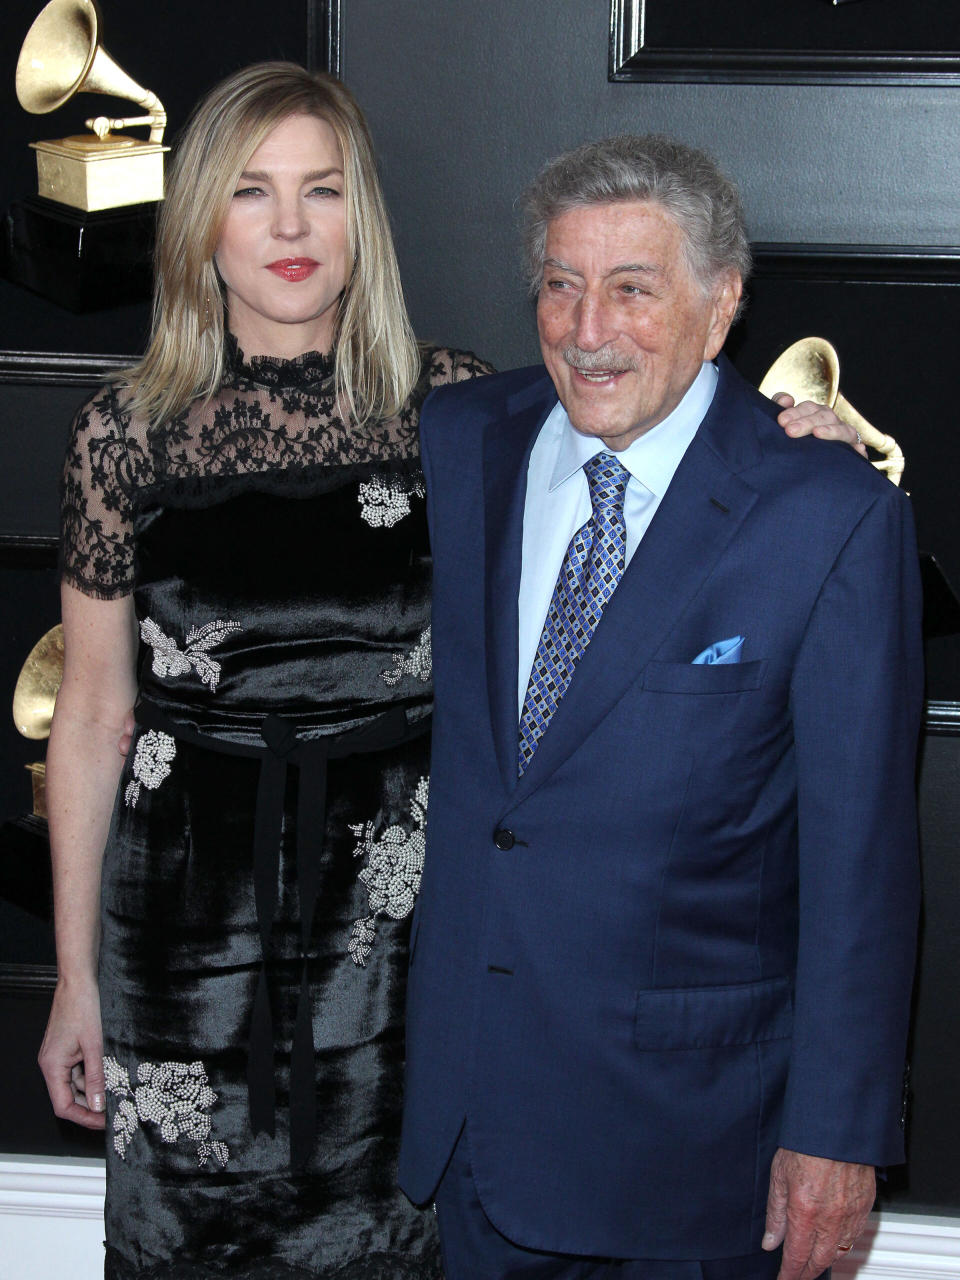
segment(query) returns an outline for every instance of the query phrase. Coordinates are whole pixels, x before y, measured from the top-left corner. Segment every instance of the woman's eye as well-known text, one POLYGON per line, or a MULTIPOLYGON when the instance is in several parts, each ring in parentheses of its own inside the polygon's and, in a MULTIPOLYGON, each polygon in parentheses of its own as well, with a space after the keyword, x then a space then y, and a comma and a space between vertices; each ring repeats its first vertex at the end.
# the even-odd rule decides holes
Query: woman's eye
POLYGON ((331 197, 339 197, 341 193, 337 189, 319 185, 310 190, 308 194, 312 196, 331 197))
POLYGON ((262 189, 258 187, 244 187, 236 190, 234 194, 234 198, 255 196, 263 194, 262 189))

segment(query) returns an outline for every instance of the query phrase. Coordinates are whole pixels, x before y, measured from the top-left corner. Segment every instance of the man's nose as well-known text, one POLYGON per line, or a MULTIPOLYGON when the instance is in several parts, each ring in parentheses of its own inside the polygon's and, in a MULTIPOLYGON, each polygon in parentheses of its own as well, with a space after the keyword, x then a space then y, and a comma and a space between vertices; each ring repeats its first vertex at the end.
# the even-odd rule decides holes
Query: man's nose
POLYGON ((578 346, 584 350, 597 350, 601 348, 615 336, 610 309, 604 298, 597 294, 587 291, 581 297, 577 310, 575 337, 578 346))

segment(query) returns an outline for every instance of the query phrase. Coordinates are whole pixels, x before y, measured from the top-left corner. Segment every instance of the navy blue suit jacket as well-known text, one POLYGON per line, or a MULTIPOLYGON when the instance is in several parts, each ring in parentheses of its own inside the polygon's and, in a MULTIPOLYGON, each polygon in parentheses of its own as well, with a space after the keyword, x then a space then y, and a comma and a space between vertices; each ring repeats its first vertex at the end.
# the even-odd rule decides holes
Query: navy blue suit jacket
POLYGON ((411 939, 407 1089, 400 1183, 415 1201, 430 1198, 465 1118, 477 1187, 488 1216, 507 1237, 530 1248, 621 1257, 708 1258, 746 1254, 760 1247, 772 1155, 778 1146, 841 1160, 883 1164, 902 1159, 901 1090, 918 898, 913 769, 921 703, 918 566, 906 497, 847 447, 785 437, 770 406, 721 358, 718 391, 522 780, 517 779, 517 602, 527 458, 556 394, 543 369, 523 370, 446 388, 431 395, 422 415, 422 445, 434 549, 433 649, 436 704, 426 863, 411 939), (692 665, 706 645, 742 634, 742 661, 731 665, 692 665))

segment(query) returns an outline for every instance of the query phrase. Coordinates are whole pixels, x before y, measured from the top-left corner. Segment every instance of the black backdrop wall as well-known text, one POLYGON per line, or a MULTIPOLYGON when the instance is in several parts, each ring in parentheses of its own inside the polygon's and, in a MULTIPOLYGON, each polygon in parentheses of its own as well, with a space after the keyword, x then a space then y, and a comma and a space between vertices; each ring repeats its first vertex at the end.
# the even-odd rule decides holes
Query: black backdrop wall
MULTIPOLYGON (((950 88, 608 83, 608 0, 485 0, 469 5, 443 0, 342 0, 342 74, 358 95, 375 131, 413 317, 421 335, 475 347, 504 368, 536 358, 535 336, 516 268, 514 200, 545 158, 582 141, 620 131, 666 131, 713 152, 743 190, 752 238, 762 242, 918 245, 960 243, 960 91, 950 88)), ((862 17, 865 41, 871 40, 871 4, 846 7, 862 17)), ((833 7, 809 0, 810 7, 828 17, 833 7)), ((683 10, 685 0, 670 0, 674 15, 683 10)))
MULTIPOLYGON (((923 542, 960 585, 960 528, 953 501, 960 459, 952 418, 952 338, 958 322, 960 233, 960 90, 947 84, 919 86, 669 83, 622 84, 608 82, 608 0, 484 0, 468 5, 445 0, 340 0, 342 74, 366 109, 377 143, 410 307, 419 336, 473 348, 505 368, 537 359, 532 309, 518 277, 514 201, 543 159, 591 137, 627 130, 670 132, 713 152, 743 188, 753 239, 783 246, 859 246, 864 252, 817 279, 806 268, 758 275, 751 311, 732 345, 745 372, 756 377, 788 340, 813 332, 830 337, 840 349, 846 394, 864 413, 902 440, 923 542), (906 272, 870 266, 877 245, 909 249, 906 272), (915 246, 938 246, 943 258, 916 255, 915 246)), ((69 414, 108 353, 134 353, 147 330, 145 306, 77 318, 0 280, 0 351, 78 352, 87 358, 43 379, 23 373, 24 363, 0 356, 0 539, 8 542, 0 563, 0 658, 6 693, 27 646, 57 617, 49 548, 56 529, 56 470, 69 414)), ((955 860, 960 818, 960 717, 949 704, 960 701, 960 671, 955 640, 943 640, 931 655, 931 694, 938 702, 922 775, 926 931, 914 1042, 914 1098, 909 1181, 899 1176, 889 1196, 896 1207, 960 1212, 960 1183, 952 1169, 960 1129, 954 1096, 960 1053, 949 1033, 960 1012, 954 921, 960 916, 960 883, 955 860)), ((228 70, 259 57, 284 56, 322 64, 329 6, 304 0, 236 0, 229 8, 171 0, 158 11, 136 1, 102 0, 107 49, 131 75, 161 94, 174 136, 196 96, 228 70)), ((12 92, 17 48, 41 0, 11 0, 4 11, 9 40, 0 58, 0 99, 6 126, 0 145, 0 207, 34 190, 33 158, 26 141, 73 132, 97 107, 89 97, 46 119, 23 115, 12 92)), ((55 1150, 64 1138, 35 1118, 42 1101, 26 1042, 18 1080, 34 1080, 31 1105, 0 1124, 0 1149, 55 1150)), ((27 780, 18 765, 38 754, 13 733, 0 723, 0 820, 26 807, 27 780)), ((28 912, 9 906, 0 927, 7 942, 0 961, 37 964, 49 955, 49 935, 28 912)), ((40 1025, 32 969, 18 977, 8 962, 8 1001, 0 1004, 0 1027, 40 1025)), ((849 6, 844 20, 862 22, 864 47, 871 46, 871 4, 849 6)), ((685 0, 671 0, 674 21, 685 0)))

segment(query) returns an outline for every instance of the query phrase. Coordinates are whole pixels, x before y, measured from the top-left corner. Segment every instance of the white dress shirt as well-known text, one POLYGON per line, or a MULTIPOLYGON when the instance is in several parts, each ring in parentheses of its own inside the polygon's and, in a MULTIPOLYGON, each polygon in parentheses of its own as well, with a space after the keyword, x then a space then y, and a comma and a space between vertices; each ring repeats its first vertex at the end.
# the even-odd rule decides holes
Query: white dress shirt
MULTIPOLYGON (((578 434, 559 402, 543 424, 529 460, 524 511, 521 578, 518 597, 519 617, 518 717, 522 710, 531 671, 551 599, 566 551, 575 533, 590 519, 592 508, 583 465, 596 454, 609 451, 600 438, 578 434)), ((678 406, 665 419, 615 455, 630 474, 625 494, 626 560, 628 565, 649 525, 684 454, 713 401, 718 377, 716 366, 706 362, 678 406)))

